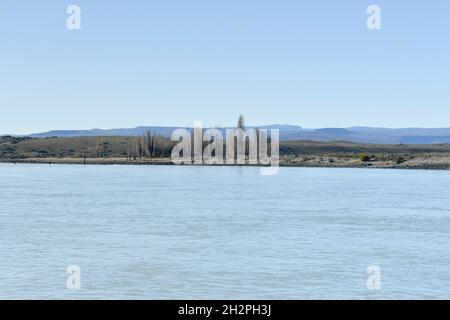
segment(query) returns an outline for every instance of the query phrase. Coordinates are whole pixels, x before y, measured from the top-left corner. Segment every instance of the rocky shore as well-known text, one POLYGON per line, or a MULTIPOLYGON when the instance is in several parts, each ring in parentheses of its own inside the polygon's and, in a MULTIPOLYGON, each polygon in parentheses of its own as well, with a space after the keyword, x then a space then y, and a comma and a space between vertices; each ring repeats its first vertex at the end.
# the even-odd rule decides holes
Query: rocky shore
MULTIPOLYGON (((396 169, 415 169, 438 170, 450 170, 450 154, 437 154, 425 154, 410 156, 409 158, 395 159, 388 160, 389 155, 381 155, 366 159, 347 154, 337 155, 330 155, 324 154, 302 156, 290 155, 284 155, 280 157, 280 167, 316 167, 339 168, 373 168, 396 169)), ((159 158, 130 160, 126 158, 66 158, 37 158, 15 159, 1 159, 0 163, 29 164, 57 164, 100 165, 173 165, 171 158, 159 158)))

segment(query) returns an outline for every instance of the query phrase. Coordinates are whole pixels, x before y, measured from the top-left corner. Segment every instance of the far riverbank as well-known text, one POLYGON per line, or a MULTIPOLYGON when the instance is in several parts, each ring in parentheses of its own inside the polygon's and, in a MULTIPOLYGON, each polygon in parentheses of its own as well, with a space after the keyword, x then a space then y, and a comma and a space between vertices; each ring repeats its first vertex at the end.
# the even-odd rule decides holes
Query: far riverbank
MULTIPOLYGON (((280 167, 308 167, 351 168, 373 168, 396 169, 416 169, 439 170, 450 170, 450 154, 439 154, 434 153, 430 154, 422 154, 400 159, 387 160, 380 157, 367 158, 362 160, 354 155, 343 154, 341 155, 324 155, 320 154, 316 155, 300 156, 288 155, 280 157, 280 167)), ((36 158, 14 159, 1 159, 0 163, 31 164, 63 164, 86 165, 174 165, 170 158, 151 158, 131 160, 126 158, 79 158, 66 157, 62 158, 36 158)))

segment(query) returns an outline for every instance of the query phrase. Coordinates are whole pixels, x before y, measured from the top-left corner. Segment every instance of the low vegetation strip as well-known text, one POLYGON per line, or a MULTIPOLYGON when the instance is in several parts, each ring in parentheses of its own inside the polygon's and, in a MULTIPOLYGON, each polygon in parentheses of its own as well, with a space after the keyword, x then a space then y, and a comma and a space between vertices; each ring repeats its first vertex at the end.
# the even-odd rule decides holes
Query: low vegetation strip
MULTIPOLYGON (((86 164, 171 164, 170 154, 173 143, 167 138, 149 133, 141 137, 84 137, 62 138, 37 138, 4 136, 0 138, 0 161, 4 162, 27 163, 63 163, 86 164)), ((450 144, 422 145, 414 145, 404 144, 394 145, 362 144, 342 141, 330 142, 304 141, 281 141, 280 146, 280 166, 316 167, 362 167, 387 168, 450 169, 450 144)))

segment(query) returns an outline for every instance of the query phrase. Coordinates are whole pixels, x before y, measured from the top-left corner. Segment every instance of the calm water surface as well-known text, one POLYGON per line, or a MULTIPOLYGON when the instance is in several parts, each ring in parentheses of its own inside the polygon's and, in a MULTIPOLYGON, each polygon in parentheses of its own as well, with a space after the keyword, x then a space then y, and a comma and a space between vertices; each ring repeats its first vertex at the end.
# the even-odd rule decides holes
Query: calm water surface
POLYGON ((336 299, 450 298, 450 172, 350 169, 282 168, 277 176, 260 176, 257 168, 245 167, 104 166, 42 165, 20 165, 0 164, 0 298, 127 299, 336 299), (66 288, 68 265, 78 265, 81 269, 81 290, 73 291, 66 288), (367 289, 367 268, 372 265, 381 267, 381 290, 367 289))

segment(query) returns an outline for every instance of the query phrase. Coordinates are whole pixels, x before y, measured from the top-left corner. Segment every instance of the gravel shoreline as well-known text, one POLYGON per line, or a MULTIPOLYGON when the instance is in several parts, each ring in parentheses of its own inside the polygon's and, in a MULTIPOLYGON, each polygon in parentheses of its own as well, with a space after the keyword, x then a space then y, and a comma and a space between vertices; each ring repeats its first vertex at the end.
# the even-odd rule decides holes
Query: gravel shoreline
MULTIPOLYGON (((339 168, 366 168, 389 169, 410 169, 433 170, 450 170, 450 155, 423 154, 425 155, 417 155, 400 163, 392 160, 385 161, 381 160, 374 160, 362 161, 354 157, 330 155, 309 155, 308 157, 300 156, 280 156, 280 167, 302 167, 339 168)), ((129 160, 125 158, 28 158, 24 159, 1 159, 0 163, 27 164, 63 164, 86 165, 174 165, 170 158, 159 158, 136 160, 129 160)))

